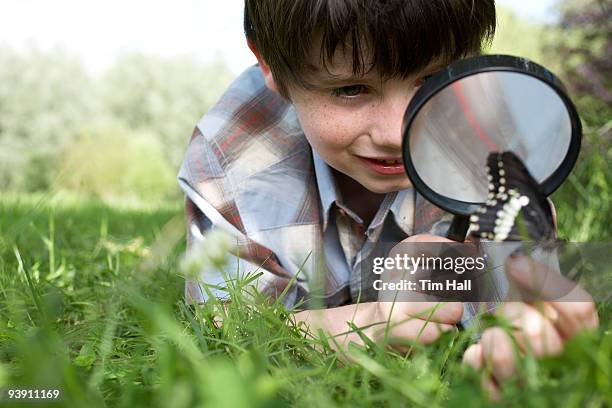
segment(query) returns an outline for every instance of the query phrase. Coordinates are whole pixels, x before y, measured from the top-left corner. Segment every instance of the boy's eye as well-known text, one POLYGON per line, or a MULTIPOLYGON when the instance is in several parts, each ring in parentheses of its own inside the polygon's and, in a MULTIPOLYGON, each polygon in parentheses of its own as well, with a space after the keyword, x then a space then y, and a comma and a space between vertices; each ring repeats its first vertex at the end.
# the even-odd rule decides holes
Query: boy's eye
POLYGON ((333 95, 337 97, 352 98, 357 96, 363 93, 367 93, 369 91, 365 85, 351 85, 335 89, 332 92, 333 95))

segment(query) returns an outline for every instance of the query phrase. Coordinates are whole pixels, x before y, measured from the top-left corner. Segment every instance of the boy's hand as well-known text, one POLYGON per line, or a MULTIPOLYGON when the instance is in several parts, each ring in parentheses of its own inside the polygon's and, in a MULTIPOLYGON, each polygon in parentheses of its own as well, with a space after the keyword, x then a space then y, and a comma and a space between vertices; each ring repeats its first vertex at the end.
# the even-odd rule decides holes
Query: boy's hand
MULTIPOLYGON (((296 322, 304 322, 313 333, 318 329, 323 329, 328 335, 332 336, 340 349, 346 349, 351 342, 363 344, 361 337, 358 333, 351 329, 347 322, 351 322, 373 341, 379 343, 384 343, 400 351, 405 351, 410 342, 417 342, 427 344, 436 340, 444 332, 456 329, 456 324, 460 321, 463 311, 463 306, 461 302, 447 302, 443 303, 427 301, 416 292, 414 301, 390 302, 373 302, 348 305, 334 308, 318 310, 305 310, 294 315, 296 322)), ((401 242, 452 242, 445 238, 431 235, 415 235, 401 242)))
POLYGON ((599 323, 596 308, 590 296, 580 287, 570 282, 557 272, 526 256, 519 256, 506 260, 506 270, 509 278, 523 294, 532 295, 547 288, 567 285, 572 287, 572 291, 564 297, 568 299, 586 299, 582 302, 557 300, 535 303, 505 302, 497 312, 515 328, 511 334, 499 327, 489 328, 483 332, 480 342, 469 347, 464 353, 463 363, 477 369, 488 368, 487 373, 483 373, 483 384, 493 399, 499 398, 499 384, 516 373, 516 354, 512 335, 520 349, 520 353, 531 353, 538 357, 557 354, 561 352, 566 342, 580 331, 596 329, 599 323), (546 281, 546 286, 542 285, 546 281))
POLYGON ((374 302, 370 311, 360 316, 359 319, 362 327, 367 327, 363 332, 375 342, 386 344, 400 351, 406 351, 411 342, 416 342, 424 344, 430 344, 439 338, 442 333, 456 329, 456 324, 460 321, 463 311, 462 303, 456 302, 439 303, 435 302, 374 302))
MULTIPOLYGON (((529 352, 538 357, 561 353, 566 342, 581 331, 596 329, 599 324, 597 312, 591 297, 583 288, 565 278, 555 270, 551 269, 527 256, 509 257, 506 263, 507 277, 526 298, 548 298, 556 301, 530 303, 524 302, 504 302, 496 313, 510 323, 515 329, 511 334, 499 327, 489 328, 483 332, 480 342, 469 347, 464 354, 463 363, 477 369, 490 368, 483 376, 483 382, 493 398, 499 397, 499 384, 516 373, 516 354, 513 338, 522 353, 529 352), (566 295, 561 298, 552 293, 543 293, 548 290, 558 292, 560 288, 567 288, 566 295)), ((410 237, 402 242, 454 242, 442 237, 422 234, 410 237)))
POLYGON ((318 310, 305 310, 294 315, 296 322, 304 322, 311 332, 315 332, 320 328, 333 338, 333 343, 341 350, 346 350, 351 342, 356 344, 363 345, 363 341, 359 333, 351 329, 347 322, 351 322, 357 327, 361 329, 362 333, 377 343, 384 343, 400 351, 405 351, 410 342, 415 342, 426 344, 433 342, 443 333, 450 330, 454 330, 461 317, 463 310, 462 303, 412 302, 371 302, 318 310))
MULTIPOLYGON (((423 344, 428 344, 438 339, 442 333, 451 330, 456 330, 456 325, 460 321, 463 311, 463 306, 461 302, 447 302, 443 303, 437 302, 425 301, 421 293, 413 292, 409 296, 414 298, 410 300, 404 297, 403 301, 393 302, 380 301, 372 303, 373 307, 368 313, 361 314, 360 319, 364 326, 369 326, 364 332, 375 342, 388 344, 401 352, 407 350, 406 344, 413 340, 423 344)), ((410 236, 400 243, 449 242, 455 242, 443 237, 425 234, 410 236)), ((391 250, 390 258, 395 251, 391 250)))

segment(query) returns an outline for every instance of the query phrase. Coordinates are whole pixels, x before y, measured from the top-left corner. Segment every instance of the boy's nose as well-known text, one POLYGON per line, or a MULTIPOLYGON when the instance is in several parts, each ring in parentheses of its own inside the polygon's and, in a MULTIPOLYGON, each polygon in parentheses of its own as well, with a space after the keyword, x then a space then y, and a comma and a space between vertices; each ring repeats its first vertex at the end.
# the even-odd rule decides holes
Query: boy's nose
POLYGON ((372 112, 372 123, 370 131, 370 136, 373 143, 378 147, 386 149, 390 152, 401 154, 402 136, 402 129, 404 114, 409 102, 414 94, 414 92, 406 93, 396 92, 380 101, 372 112))

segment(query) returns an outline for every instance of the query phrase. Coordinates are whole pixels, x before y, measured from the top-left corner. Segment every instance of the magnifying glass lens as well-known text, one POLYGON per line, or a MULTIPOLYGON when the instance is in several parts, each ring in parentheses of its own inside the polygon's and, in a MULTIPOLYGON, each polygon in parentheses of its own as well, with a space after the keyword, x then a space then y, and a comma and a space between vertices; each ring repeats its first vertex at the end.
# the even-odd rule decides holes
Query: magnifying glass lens
POLYGON ((490 152, 510 151, 520 158, 536 181, 543 182, 557 170, 567 156, 572 138, 572 125, 570 115, 564 102, 550 85, 535 77, 518 72, 490 71, 464 77, 453 82, 432 96, 420 109, 410 125, 409 152, 414 169, 423 182, 434 192, 448 199, 471 203, 481 203, 486 201, 489 186, 485 165, 490 152))

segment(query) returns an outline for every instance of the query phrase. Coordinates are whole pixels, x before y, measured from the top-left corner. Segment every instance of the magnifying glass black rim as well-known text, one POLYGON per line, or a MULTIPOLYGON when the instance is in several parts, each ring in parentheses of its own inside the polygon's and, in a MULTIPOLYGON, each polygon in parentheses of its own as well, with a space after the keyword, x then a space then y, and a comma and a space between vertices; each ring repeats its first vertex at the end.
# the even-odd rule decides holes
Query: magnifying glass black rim
POLYGON ((484 203, 467 202, 449 198, 434 191, 420 178, 411 159, 409 142, 411 125, 420 109, 435 95, 452 83, 465 77, 485 72, 514 72, 531 76, 540 80, 552 88, 564 103, 570 118, 571 128, 571 135, 569 148, 563 160, 557 169, 540 184, 543 193, 547 196, 553 193, 562 183, 571 171, 578 157, 582 136, 582 129, 579 116, 574 105, 567 95, 564 85, 556 76, 542 66, 524 58, 507 55, 482 55, 457 61, 430 77, 413 97, 404 115, 404 125, 402 146, 403 160, 406 172, 416 190, 435 205, 454 214, 465 215, 471 214, 484 203))

